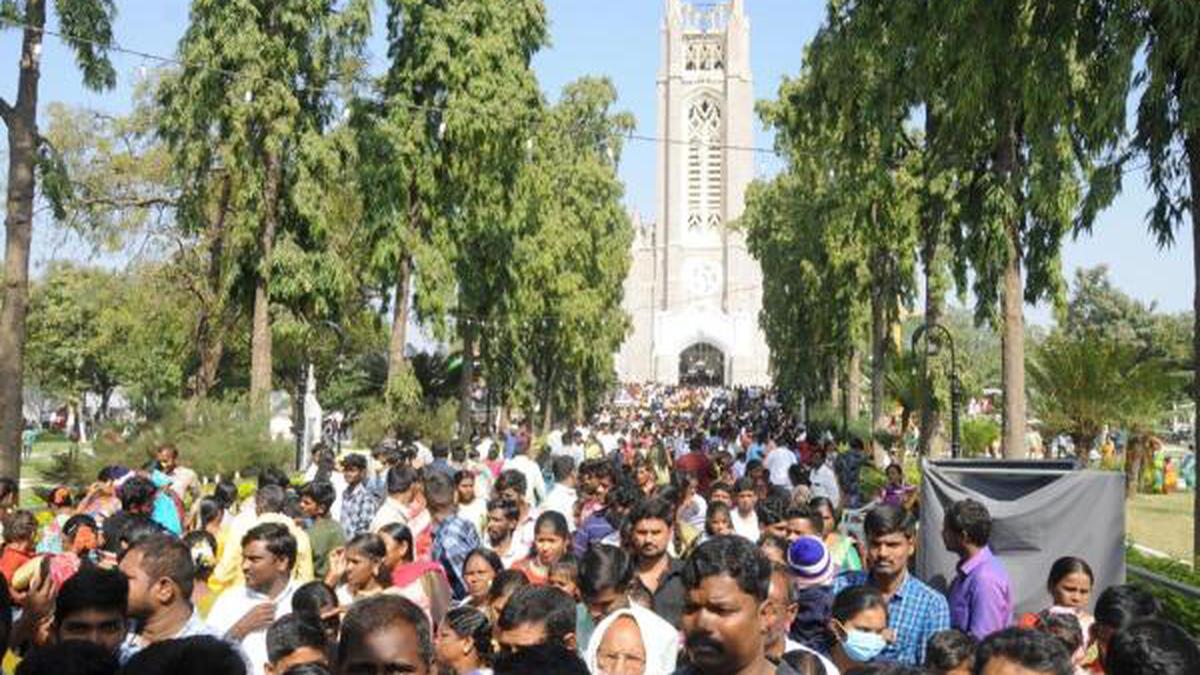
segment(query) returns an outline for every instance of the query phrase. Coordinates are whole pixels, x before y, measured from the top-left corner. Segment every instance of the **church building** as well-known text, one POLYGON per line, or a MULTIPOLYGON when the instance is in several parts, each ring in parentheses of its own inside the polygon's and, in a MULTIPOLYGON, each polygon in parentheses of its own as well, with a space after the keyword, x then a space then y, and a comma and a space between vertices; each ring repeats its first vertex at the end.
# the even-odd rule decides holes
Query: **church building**
POLYGON ((750 61, 750 26, 743 0, 698 4, 680 0, 666 0, 661 46, 661 66, 657 81, 657 213, 655 223, 645 224, 635 218, 636 236, 631 250, 632 264, 625 285, 624 305, 634 325, 617 357, 618 376, 622 382, 645 382, 723 385, 769 385, 769 352, 758 322, 762 293, 762 274, 757 262, 748 252, 743 234, 728 228, 743 212, 746 189, 754 177, 754 98, 750 61))

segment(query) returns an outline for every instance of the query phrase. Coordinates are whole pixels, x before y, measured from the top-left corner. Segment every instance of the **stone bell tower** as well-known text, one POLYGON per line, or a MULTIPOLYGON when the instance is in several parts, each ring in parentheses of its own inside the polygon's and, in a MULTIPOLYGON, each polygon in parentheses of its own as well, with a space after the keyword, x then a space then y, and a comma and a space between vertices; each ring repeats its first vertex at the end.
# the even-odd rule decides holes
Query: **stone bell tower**
POLYGON ((750 63, 750 24, 742 0, 700 4, 677 0, 666 0, 661 43, 661 68, 658 75, 657 221, 640 227, 632 251, 633 263, 625 289, 625 305, 635 325, 617 359, 620 378, 624 381, 680 382, 736 385, 769 384, 769 353, 757 320, 762 296, 761 270, 747 250, 744 236, 728 226, 743 213, 746 188, 754 178, 753 91, 750 63))

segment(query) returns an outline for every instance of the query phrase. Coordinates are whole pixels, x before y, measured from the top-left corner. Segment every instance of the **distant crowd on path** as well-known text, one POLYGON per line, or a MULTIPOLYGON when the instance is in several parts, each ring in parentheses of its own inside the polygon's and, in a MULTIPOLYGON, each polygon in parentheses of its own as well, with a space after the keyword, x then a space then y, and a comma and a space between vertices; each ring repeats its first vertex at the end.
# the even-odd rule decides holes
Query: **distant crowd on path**
POLYGON ((1045 609, 1017 617, 1009 574, 989 546, 992 518, 983 504, 967 499, 948 506, 942 528, 943 544, 960 559, 957 573, 945 595, 912 574, 918 499, 899 466, 887 466, 887 484, 876 495, 862 496, 859 472, 871 460, 860 441, 841 449, 828 439, 812 439, 765 391, 643 387, 629 389, 586 427, 564 428, 537 439, 525 425, 459 445, 385 444, 368 455, 317 449, 312 466, 294 478, 275 468, 259 470, 251 493, 227 480, 204 486, 168 444, 146 466, 105 468, 86 492, 60 486, 45 493, 46 511, 15 509, 16 484, 0 479, 4 545, 0 553, 0 643, 8 647, 4 670, 19 675, 200 674, 304 675, 372 673, 666 675, 897 673, 1086 675, 1179 675, 1200 673, 1198 644, 1143 589, 1125 585, 1097 589, 1089 563, 1066 551, 1047 569, 1045 609), (859 537, 841 526, 845 508, 866 508, 859 537))

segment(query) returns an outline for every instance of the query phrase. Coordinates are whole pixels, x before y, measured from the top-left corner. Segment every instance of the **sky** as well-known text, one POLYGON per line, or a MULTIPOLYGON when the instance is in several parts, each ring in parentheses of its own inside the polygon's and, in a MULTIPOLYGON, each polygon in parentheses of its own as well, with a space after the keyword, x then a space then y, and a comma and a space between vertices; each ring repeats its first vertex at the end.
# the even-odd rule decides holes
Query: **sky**
MULTIPOLYGON (((656 135, 655 79, 658 68, 663 3, 659 0, 546 0, 552 44, 536 56, 534 66, 549 99, 554 100, 564 84, 584 75, 608 76, 619 92, 618 109, 634 113, 640 135, 656 135)), ((1170 312, 1187 311, 1193 300, 1188 230, 1176 234, 1182 246, 1160 251, 1146 231, 1144 215, 1152 204, 1140 172, 1126 176, 1125 191, 1102 216, 1092 236, 1064 244, 1064 273, 1070 280, 1076 268, 1108 265, 1113 283, 1134 297, 1170 312)), ((752 65, 757 99, 774 98, 782 77, 798 73, 804 48, 822 23, 825 3, 821 0, 745 0, 751 23, 752 65)), ((47 35, 43 56, 40 106, 57 101, 118 114, 129 109, 131 89, 146 70, 161 65, 153 59, 125 54, 112 55, 120 79, 116 90, 100 94, 85 90, 69 53, 57 38, 47 35)), ((114 33, 119 45, 137 52, 172 57, 187 24, 188 4, 182 0, 117 0, 118 18, 114 33)), ((654 143, 630 140, 623 156, 620 172, 626 186, 627 206, 648 218, 655 216, 654 143)), ((10 102, 15 94, 21 32, 9 28, 0 32, 0 93, 10 102)), ((44 226, 35 233, 34 254, 35 275, 50 260, 88 256, 82 247, 49 235, 44 226)), ((370 45, 375 73, 385 69, 382 3, 376 2, 375 33, 370 45)), ((772 156, 758 154, 757 175, 767 178, 781 166, 772 156)), ((1030 323, 1047 324, 1051 314, 1045 306, 1027 308, 1030 323)), ((771 135, 758 125, 756 147, 771 147, 771 135)))

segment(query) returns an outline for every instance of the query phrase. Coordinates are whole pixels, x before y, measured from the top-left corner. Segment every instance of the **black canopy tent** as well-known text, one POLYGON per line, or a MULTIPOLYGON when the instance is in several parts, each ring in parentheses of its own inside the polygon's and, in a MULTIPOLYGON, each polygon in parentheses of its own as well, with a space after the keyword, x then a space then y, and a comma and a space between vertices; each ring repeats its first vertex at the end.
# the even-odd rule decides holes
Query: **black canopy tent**
POLYGON ((1085 559, 1096 573, 1092 603, 1103 588, 1124 582, 1126 572, 1124 554, 1125 529, 1124 476, 1116 472, 1076 470, 1072 461, 923 460, 919 543, 916 561, 916 574, 940 590, 946 590, 955 574, 957 557, 945 549, 941 536, 945 510, 952 502, 969 497, 984 504, 994 519, 990 546, 1011 576, 1016 614, 1041 610, 1051 603, 1045 584, 1050 567, 1057 558, 1070 555, 1085 559))

